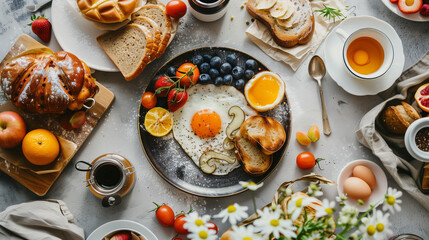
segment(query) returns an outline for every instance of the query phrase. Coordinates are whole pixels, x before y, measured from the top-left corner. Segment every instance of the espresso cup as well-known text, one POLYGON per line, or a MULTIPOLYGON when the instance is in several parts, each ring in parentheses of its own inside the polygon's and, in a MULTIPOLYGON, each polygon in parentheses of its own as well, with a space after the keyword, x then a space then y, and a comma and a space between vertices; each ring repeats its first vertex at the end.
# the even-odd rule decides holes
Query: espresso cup
POLYGON ((393 62, 394 55, 394 51, 393 46, 390 40, 387 35, 380 31, 376 29, 372 28, 365 28, 359 29, 350 34, 346 33, 343 29, 337 28, 336 32, 344 41, 342 53, 344 63, 349 71, 351 73, 357 77, 363 79, 374 79, 379 77, 386 73, 390 68, 393 62), (380 67, 374 72, 367 74, 363 74, 358 72, 353 69, 347 57, 347 52, 349 48, 351 43, 356 40, 365 37, 371 38, 380 44, 382 48, 384 56, 383 61, 380 67))

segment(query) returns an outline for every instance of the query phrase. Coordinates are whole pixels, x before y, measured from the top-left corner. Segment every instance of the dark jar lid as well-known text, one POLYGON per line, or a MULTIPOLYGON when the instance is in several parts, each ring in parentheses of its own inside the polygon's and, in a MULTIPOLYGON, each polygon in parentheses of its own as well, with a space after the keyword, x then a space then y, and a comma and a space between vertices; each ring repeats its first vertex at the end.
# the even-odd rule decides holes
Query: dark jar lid
POLYGON ((202 14, 214 14, 220 11, 224 8, 226 7, 229 2, 229 0, 216 0, 212 1, 208 0, 188 0, 189 3, 192 8, 196 11, 202 14))

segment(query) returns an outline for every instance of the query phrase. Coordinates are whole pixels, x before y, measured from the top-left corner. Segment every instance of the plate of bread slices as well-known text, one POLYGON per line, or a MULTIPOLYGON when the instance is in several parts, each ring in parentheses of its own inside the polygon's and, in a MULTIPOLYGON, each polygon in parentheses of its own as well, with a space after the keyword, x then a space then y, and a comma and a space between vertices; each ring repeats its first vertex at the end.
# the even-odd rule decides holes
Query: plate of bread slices
POLYGON ((152 78, 148 86, 144 91, 138 115, 138 129, 143 149, 148 160, 156 172, 172 185, 184 191, 195 195, 209 197, 221 197, 233 195, 245 191, 240 181, 260 183, 273 172, 284 156, 290 136, 291 120, 289 104, 285 89, 285 84, 281 76, 271 71, 262 63, 246 53, 233 49, 222 47, 204 47, 185 52, 168 61, 152 78), (157 101, 149 101, 147 96, 155 97, 157 101))
POLYGON ((52 25, 56 38, 63 49, 72 52, 87 63, 90 68, 97 70, 111 72, 121 72, 126 80, 134 79, 142 72, 147 64, 162 55, 174 36, 178 25, 178 19, 171 18, 166 14, 165 5, 155 0, 132 0, 128 1, 110 0, 91 1, 79 0, 70 0, 64 1, 54 0, 52 6, 52 25))

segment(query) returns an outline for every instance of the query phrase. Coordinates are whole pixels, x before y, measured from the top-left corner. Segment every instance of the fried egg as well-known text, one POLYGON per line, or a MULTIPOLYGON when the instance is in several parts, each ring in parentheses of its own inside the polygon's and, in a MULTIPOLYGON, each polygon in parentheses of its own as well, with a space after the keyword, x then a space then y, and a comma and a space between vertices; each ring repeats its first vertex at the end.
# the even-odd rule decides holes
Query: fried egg
MULTIPOLYGON (((231 86, 216 86, 212 84, 206 85, 198 84, 187 90, 188 95, 188 99, 185 105, 180 109, 172 113, 173 117, 173 135, 182 148, 198 167, 199 165, 199 159, 202 154, 207 151, 213 151, 236 158, 233 150, 228 151, 223 148, 223 142, 226 137, 226 128, 232 120, 234 118, 228 114, 228 110, 233 106, 238 106, 244 111, 246 118, 258 114, 248 104, 243 94, 235 88, 231 86)), ((224 162, 216 162, 216 169, 213 175, 226 175, 241 165, 236 161, 232 164, 224 162)))

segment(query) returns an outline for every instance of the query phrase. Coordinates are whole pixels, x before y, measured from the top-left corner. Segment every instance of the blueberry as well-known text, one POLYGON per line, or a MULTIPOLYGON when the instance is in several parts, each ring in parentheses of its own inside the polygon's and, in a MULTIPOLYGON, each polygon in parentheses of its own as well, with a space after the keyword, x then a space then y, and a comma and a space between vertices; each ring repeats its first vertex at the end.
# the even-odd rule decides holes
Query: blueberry
POLYGON ((233 76, 230 74, 228 74, 223 77, 223 81, 224 85, 232 85, 233 83, 233 76))
POLYGON ((214 79, 217 78, 219 75, 219 71, 216 69, 211 68, 209 71, 209 74, 213 80, 214 79))
POLYGON ((222 63, 222 61, 220 57, 216 56, 214 57, 210 60, 210 64, 212 68, 214 68, 219 69, 222 63))
POLYGON ((220 67, 220 73, 224 75, 230 73, 232 69, 232 67, 230 63, 223 63, 220 67))
POLYGON ((175 68, 172 66, 171 66, 167 68, 167 75, 171 77, 176 75, 176 68, 175 68))
POLYGON ((233 68, 232 71, 232 75, 234 78, 235 79, 239 79, 243 77, 244 73, 244 69, 242 67, 238 66, 237 66, 233 68))
POLYGON ((244 76, 244 77, 246 80, 250 80, 255 74, 253 70, 247 69, 246 71, 245 69, 244 76))
POLYGON ((200 75, 199 78, 199 83, 205 85, 205 84, 209 84, 212 83, 212 79, 209 74, 205 73, 204 73, 200 75))
POLYGON ((243 79, 239 79, 234 82, 234 87, 239 90, 245 89, 244 88, 245 84, 245 80, 243 79))
POLYGON ((249 69, 255 71, 258 69, 258 64, 255 60, 251 59, 247 59, 245 63, 246 69, 249 69))
POLYGON ((208 73, 210 69, 210 64, 206 63, 202 63, 199 67, 199 71, 202 73, 208 73))
POLYGON ((214 84, 217 86, 219 86, 223 84, 223 78, 219 76, 215 79, 214 84))
POLYGON ((204 54, 203 56, 204 62, 210 62, 211 58, 212 60, 212 55, 208 54, 204 54))
POLYGON ((235 66, 237 63, 237 59, 235 55, 233 54, 231 54, 226 57, 226 61, 232 65, 233 66, 235 66))
POLYGON ((203 56, 199 55, 195 55, 192 59, 192 63, 195 65, 199 65, 203 63, 204 61, 203 56))

